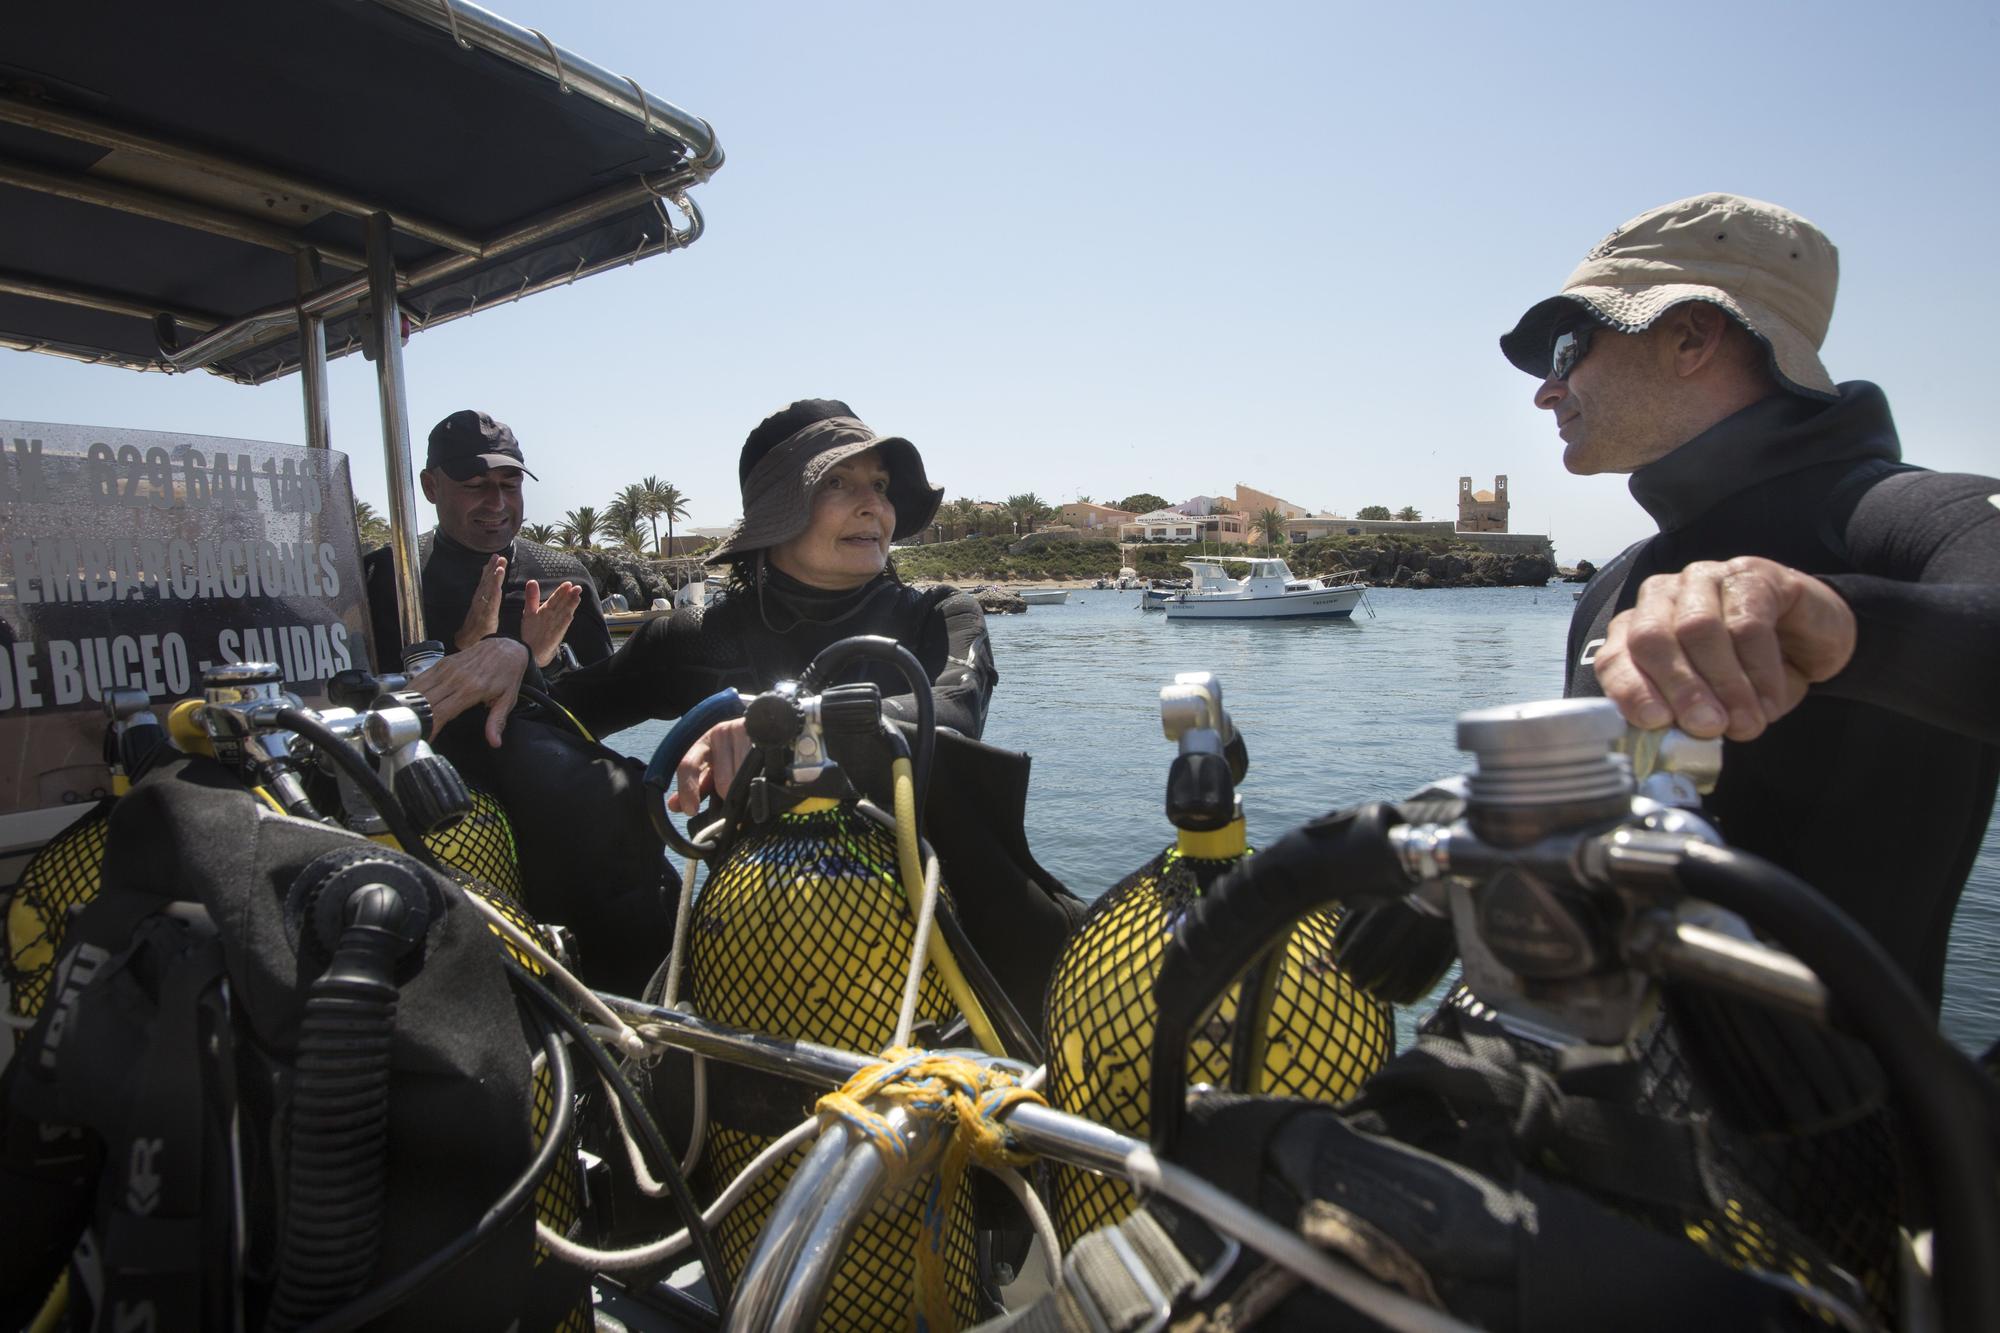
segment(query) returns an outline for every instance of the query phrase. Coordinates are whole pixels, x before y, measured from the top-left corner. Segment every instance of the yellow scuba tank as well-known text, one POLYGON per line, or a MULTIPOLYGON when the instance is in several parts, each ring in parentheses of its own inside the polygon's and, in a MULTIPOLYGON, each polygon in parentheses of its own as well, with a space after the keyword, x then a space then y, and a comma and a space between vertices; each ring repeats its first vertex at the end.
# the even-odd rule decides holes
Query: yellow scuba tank
MULTIPOLYGON (((912 964, 923 872, 918 863, 917 782, 927 768, 927 725, 919 721, 917 765, 900 733, 882 722, 880 690, 873 684, 836 685, 815 693, 818 682, 854 656, 909 654, 889 640, 853 639, 829 647, 803 675, 743 704, 732 693, 717 696, 692 712, 660 745, 646 779, 662 795, 682 752, 716 720, 742 714, 754 751, 729 793, 730 819, 693 906, 685 938, 688 1007, 705 1018, 773 1035, 877 1054, 896 1042, 912 964), (828 750, 846 738, 889 747, 897 790, 894 831, 869 813, 828 750)), ((849 1242, 826 1295, 819 1328, 873 1329, 906 1325, 913 1306, 919 1247, 929 1242, 925 1213, 932 1173, 880 1199, 849 1242)), ((696 1189, 715 1197, 773 1140, 810 1116, 815 1090, 712 1063, 708 1068, 706 1145, 696 1189)), ((992 1020, 997 988, 979 989, 977 962, 941 942, 950 899, 940 883, 937 913, 915 998, 913 1045, 932 1045, 962 1012, 982 1046, 1000 1045, 992 1020)), ((733 1279, 742 1275, 772 1207, 806 1153, 803 1147, 758 1183, 717 1228, 719 1249, 733 1279)), ((966 1324, 981 1318, 969 1189, 961 1189, 940 1229, 951 1307, 966 1324)), ((930 688, 919 671, 913 685, 927 721, 930 688)), ((691 850, 670 826, 661 830, 669 843, 691 850)))
MULTIPOLYGON (((1142 1139, 1146 1137, 1155 1010, 1153 995, 1163 949, 1182 912, 1213 883, 1249 854, 1236 784, 1247 770, 1247 752, 1222 706, 1220 683, 1207 673, 1183 673, 1161 692, 1162 727, 1179 750, 1169 775, 1167 805, 1178 841, 1097 899, 1058 963, 1047 994, 1048 1090, 1051 1105, 1142 1139)), ((1225 993, 1190 1043, 1186 1080, 1246 1091, 1337 1101, 1349 1096, 1388 1058, 1393 1046, 1393 1011, 1355 986, 1333 963, 1334 913, 1316 911, 1298 920, 1283 945, 1225 993), (1257 1022, 1238 1021, 1246 1005, 1257 1022)), ((1131 1213, 1137 1202, 1125 1183, 1077 1169, 1057 1166, 1054 1170, 1055 1220, 1064 1246, 1131 1213)))

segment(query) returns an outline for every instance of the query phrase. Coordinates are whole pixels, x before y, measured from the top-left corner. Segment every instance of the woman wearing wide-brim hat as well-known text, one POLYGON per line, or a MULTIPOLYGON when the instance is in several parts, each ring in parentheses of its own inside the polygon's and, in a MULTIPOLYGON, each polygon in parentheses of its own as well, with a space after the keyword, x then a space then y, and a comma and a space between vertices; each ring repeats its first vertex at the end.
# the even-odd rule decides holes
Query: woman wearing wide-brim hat
MULTIPOLYGON (((803 400, 768 417, 746 439, 739 466, 745 518, 708 559, 731 569, 728 591, 722 597, 647 623, 611 659, 565 675, 554 692, 595 734, 604 735, 649 719, 677 718, 721 688, 756 691, 798 676, 824 647, 855 634, 886 634, 912 651, 930 678, 939 734, 926 812, 926 833, 936 848, 966 930, 1017 1008, 1037 1024, 1053 963, 1084 906, 1035 861, 1022 829, 1029 772, 1027 757, 978 743, 997 676, 980 606, 973 596, 950 587, 915 588, 900 582, 889 559, 890 543, 929 526, 941 497, 909 440, 878 436, 838 400, 803 400)), ((517 688, 526 649, 496 638, 445 659, 431 671, 451 673, 426 693, 456 710, 496 700, 502 720, 517 688)), ((744 754, 740 724, 724 724, 691 749, 679 775, 674 805, 682 811, 730 781, 744 754)), ((881 686, 888 717, 914 722, 917 710, 901 675, 870 663, 864 675, 881 686)))
MULTIPOLYGON (((762 421, 747 437, 738 463, 744 517, 706 561, 732 570, 726 595, 706 607, 686 607, 642 627, 611 661, 567 677, 558 694, 589 728, 601 735, 647 719, 679 716, 721 688, 755 691, 797 676, 821 649, 852 634, 886 635, 910 649, 930 675, 938 725, 977 739, 997 677, 981 610, 975 597, 949 587, 913 588, 898 579, 890 559, 890 545, 930 527, 943 493, 929 481, 920 452, 906 438, 878 435, 840 400, 812 399, 795 402, 762 421)), ((692 747, 680 770, 672 807, 685 813, 712 791, 725 791, 748 751, 741 722, 722 724, 692 747)), ((875 667, 859 677, 881 684, 887 717, 912 722, 917 714, 906 683, 892 670, 875 667)))

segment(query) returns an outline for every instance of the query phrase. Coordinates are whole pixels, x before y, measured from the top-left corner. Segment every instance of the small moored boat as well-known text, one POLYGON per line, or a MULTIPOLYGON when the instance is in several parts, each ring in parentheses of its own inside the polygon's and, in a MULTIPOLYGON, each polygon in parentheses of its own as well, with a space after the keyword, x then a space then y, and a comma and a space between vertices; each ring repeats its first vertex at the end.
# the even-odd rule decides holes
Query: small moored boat
POLYGON ((1020 589, 1014 594, 1029 606, 1050 605, 1060 605, 1066 603, 1069 593, 1068 589, 1020 589))
POLYGON ((1234 619, 1349 618, 1366 593, 1358 571, 1345 571, 1327 578, 1297 579, 1283 560, 1273 557, 1208 557, 1182 562, 1192 573, 1192 587, 1167 596, 1163 609, 1169 619, 1234 619), (1227 566, 1246 566, 1241 577, 1232 577, 1227 566))

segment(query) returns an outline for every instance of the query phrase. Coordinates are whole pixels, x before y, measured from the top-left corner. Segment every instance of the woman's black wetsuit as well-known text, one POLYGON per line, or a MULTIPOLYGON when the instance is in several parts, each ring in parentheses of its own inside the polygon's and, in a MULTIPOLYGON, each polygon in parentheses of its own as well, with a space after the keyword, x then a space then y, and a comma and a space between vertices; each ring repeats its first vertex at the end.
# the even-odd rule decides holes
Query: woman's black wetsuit
MULTIPOLYGON (((974 596, 949 587, 914 588, 886 574, 855 590, 834 593, 810 587, 766 567, 760 585, 753 579, 707 607, 688 607, 643 626, 609 661, 567 675, 555 694, 594 734, 605 735, 649 719, 676 718, 724 687, 752 692, 800 675, 818 652, 841 639, 861 634, 886 635, 912 651, 931 680, 938 725, 978 739, 997 677, 981 608, 974 596)), ((916 720, 906 681, 889 667, 870 664, 842 678, 873 680, 883 689, 885 712, 899 721, 916 720)))

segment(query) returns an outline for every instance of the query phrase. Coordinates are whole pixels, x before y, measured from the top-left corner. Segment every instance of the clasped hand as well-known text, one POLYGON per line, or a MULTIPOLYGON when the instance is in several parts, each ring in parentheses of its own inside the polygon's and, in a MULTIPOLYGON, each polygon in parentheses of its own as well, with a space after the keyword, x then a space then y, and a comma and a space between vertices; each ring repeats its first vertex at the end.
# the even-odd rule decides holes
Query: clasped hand
POLYGON ((1594 663, 1600 686, 1632 725, 1653 730, 1672 725, 1697 738, 1723 736, 1739 742, 1752 740, 1802 701, 1810 685, 1829 679, 1848 664, 1856 645, 1856 617, 1838 593, 1823 581, 1765 558, 1745 556, 1722 562, 1697 562, 1676 573, 1651 576, 1643 582, 1634 606, 1613 618, 1594 663))

